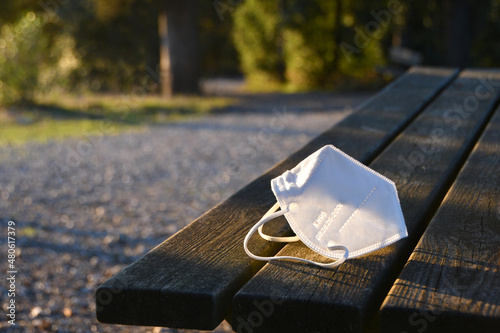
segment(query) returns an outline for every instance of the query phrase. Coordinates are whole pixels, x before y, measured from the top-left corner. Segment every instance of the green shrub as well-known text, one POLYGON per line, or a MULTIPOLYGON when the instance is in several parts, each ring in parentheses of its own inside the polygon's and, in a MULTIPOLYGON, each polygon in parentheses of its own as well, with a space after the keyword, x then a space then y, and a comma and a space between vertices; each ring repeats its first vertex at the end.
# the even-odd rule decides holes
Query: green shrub
POLYGON ((233 37, 236 48, 239 54, 241 67, 248 81, 253 82, 262 82, 269 81, 273 82, 280 81, 283 75, 282 64, 282 55, 278 48, 279 30, 280 19, 279 10, 279 0, 244 0, 237 8, 234 13, 234 24, 233 37))
MULTIPOLYGON (((373 78, 376 66, 384 63, 385 57, 381 44, 382 39, 390 29, 390 25, 378 25, 377 31, 371 31, 368 40, 359 48, 355 42, 357 32, 366 30, 367 22, 376 22, 374 17, 369 14, 376 4, 353 3, 346 0, 247 0, 240 5, 235 12, 234 41, 240 56, 242 70, 249 81, 254 84, 264 81, 275 80, 283 77, 292 88, 300 89, 338 85, 342 78, 349 77, 357 79, 373 78), (347 53, 340 45, 348 43, 351 47, 347 53)), ((375 1, 378 7, 383 8, 383 1, 375 1)))
POLYGON ((312 86, 321 86, 328 83, 336 69, 336 50, 337 44, 335 40, 336 33, 339 28, 336 15, 337 6, 336 1, 322 0, 310 1, 294 0, 287 2, 287 13, 283 31, 284 49, 284 55, 286 70, 286 78, 292 85, 298 88, 312 86))
POLYGON ((17 103, 31 103, 38 92, 44 94, 60 90, 66 90, 69 85, 69 78, 73 70, 78 67, 79 61, 74 51, 75 44, 73 38, 66 34, 50 34, 44 31, 48 26, 49 22, 43 16, 29 12, 13 25, 7 24, 1 27, 0 34, 0 105, 5 105, 17 103))
POLYGON ((43 55, 43 51, 46 46, 46 41, 41 34, 41 30, 44 24, 42 18, 38 17, 32 12, 28 12, 14 25, 3 25, 0 32, 0 104, 10 104, 21 101, 30 101, 33 97, 38 84, 39 66, 42 61, 43 55))

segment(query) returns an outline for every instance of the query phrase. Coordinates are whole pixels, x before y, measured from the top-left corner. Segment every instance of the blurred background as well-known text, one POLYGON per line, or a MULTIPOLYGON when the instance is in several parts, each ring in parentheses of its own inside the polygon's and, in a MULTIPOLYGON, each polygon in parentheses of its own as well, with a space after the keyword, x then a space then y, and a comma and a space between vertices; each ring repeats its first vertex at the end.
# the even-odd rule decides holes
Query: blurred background
POLYGON ((103 1, 93 0, 74 1, 60 0, 21 0, 3 2, 0 14, 0 103, 36 102, 39 94, 86 93, 124 93, 147 94, 198 93, 200 79, 216 77, 244 77, 249 86, 261 90, 285 89, 289 91, 356 88, 379 84, 397 74, 398 68, 416 64, 458 66, 498 66, 500 49, 495 40, 500 32, 500 2, 495 0, 475 2, 463 0, 405 2, 397 0, 355 1, 305 0, 240 0, 190 1, 116 0, 103 1))
MULTIPOLYGON (((16 223, 16 263, 18 267, 16 302, 17 326, 13 328, 2 320, 0 329, 17 331, 100 332, 174 332, 178 330, 98 324, 95 318, 95 290, 97 286, 294 151, 349 114, 368 97, 413 65, 494 67, 500 65, 500 0, 446 0, 442 1, 360 0, 79 0, 3 0, 0 9, 0 219, 5 235, 9 219, 16 223)), ((8 288, 1 284, 2 306, 6 309, 8 288)), ((231 328, 225 321, 216 331, 230 332, 231 328)), ((0 238, 0 245, 6 250, 6 237, 0 238)))

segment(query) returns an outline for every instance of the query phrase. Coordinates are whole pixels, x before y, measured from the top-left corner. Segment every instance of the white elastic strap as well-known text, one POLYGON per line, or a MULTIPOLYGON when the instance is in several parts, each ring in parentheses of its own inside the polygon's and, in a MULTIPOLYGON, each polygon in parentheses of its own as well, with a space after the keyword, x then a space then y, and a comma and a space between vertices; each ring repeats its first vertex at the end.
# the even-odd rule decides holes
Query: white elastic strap
MULTIPOLYGON (((309 260, 302 258, 287 256, 281 256, 267 257, 259 256, 255 255, 249 251, 248 246, 248 242, 251 236, 262 226, 269 221, 286 213, 289 209, 282 210, 275 212, 279 206, 277 202, 249 231, 244 240, 244 248, 246 253, 253 259, 262 261, 279 260, 285 259, 296 260, 316 265, 323 267, 329 267, 329 268, 338 266, 346 260, 348 256, 348 250, 345 246, 339 245, 332 246, 328 246, 328 249, 332 251, 343 250, 344 252, 343 256, 339 259, 333 262, 329 263, 322 263, 309 260)), ((275 237, 284 239, 287 238, 293 238, 298 236, 292 237, 275 237)), ((272 236, 264 235, 270 238, 275 238, 272 236)))
POLYGON ((288 210, 280 210, 275 216, 270 218, 271 214, 277 211, 278 208, 280 207, 278 202, 276 202, 266 213, 262 218, 261 221, 266 220, 259 226, 258 231, 261 237, 266 240, 276 242, 295 242, 300 240, 301 239, 297 236, 282 237, 278 236, 270 236, 266 234, 264 234, 263 229, 264 224, 274 218, 285 214, 288 210))

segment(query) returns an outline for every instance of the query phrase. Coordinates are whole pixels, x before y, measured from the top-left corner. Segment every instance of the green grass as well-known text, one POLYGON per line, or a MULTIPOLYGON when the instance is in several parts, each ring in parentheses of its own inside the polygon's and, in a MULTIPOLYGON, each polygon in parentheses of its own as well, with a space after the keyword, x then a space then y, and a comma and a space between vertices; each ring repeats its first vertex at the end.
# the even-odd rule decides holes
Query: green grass
POLYGON ((177 97, 169 99, 164 99, 157 97, 133 97, 122 95, 87 95, 83 96, 69 95, 62 96, 42 96, 38 97, 35 104, 30 106, 16 106, 0 109, 0 146, 9 145, 19 145, 31 141, 44 142, 50 139, 59 140, 70 137, 80 137, 94 135, 113 135, 128 131, 138 131, 145 130, 150 124, 162 124, 211 113, 230 105, 233 101, 226 98, 204 97, 177 97))
POLYGON ((2 129, 0 135, 0 146, 7 145, 19 145, 28 142, 44 142, 50 139, 58 140, 70 137, 82 137, 88 135, 96 135, 100 133, 111 135, 127 130, 141 130, 142 128, 129 126, 122 124, 115 126, 110 130, 105 127, 105 123, 102 121, 82 119, 78 120, 61 120, 45 119, 29 124, 7 123, 2 123, 2 129))

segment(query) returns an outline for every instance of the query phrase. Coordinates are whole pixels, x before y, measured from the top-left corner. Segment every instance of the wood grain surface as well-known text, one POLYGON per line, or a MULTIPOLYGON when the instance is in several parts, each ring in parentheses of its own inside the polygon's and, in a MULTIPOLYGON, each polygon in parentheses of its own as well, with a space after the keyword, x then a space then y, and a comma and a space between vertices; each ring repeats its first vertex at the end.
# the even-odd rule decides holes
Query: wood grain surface
MULTIPOLYGON (((215 207, 100 286, 96 293, 97 319, 102 322, 111 323, 206 329, 213 329, 230 313, 232 296, 265 264, 249 258, 243 250, 243 239, 248 231, 275 201, 270 188, 270 180, 294 166, 310 154, 326 144, 333 144, 365 163, 369 162, 381 151, 422 111, 457 74, 455 69, 419 68, 412 69, 336 126, 317 137, 306 146, 235 194, 226 201, 215 207)), ((250 245, 253 251, 262 255, 275 255, 284 244, 252 241, 250 245)), ((270 225, 270 232, 276 235, 285 235, 291 233, 283 218, 270 225)))
MULTIPOLYGON (((375 328, 379 307, 448 189, 491 115, 497 102, 500 82, 500 71, 467 70, 462 72, 459 77, 410 124, 369 166, 392 179, 397 185, 409 236, 385 248, 357 258, 348 260, 337 268, 327 269, 292 261, 271 262, 256 274, 234 297, 232 325, 238 331, 267 332, 285 331, 290 332, 324 332, 331 331, 360 332, 375 328), (273 306, 266 317, 260 309, 262 304, 273 306)), ((317 261, 323 258, 300 243, 286 245, 277 255, 301 257, 317 261)), ((264 242, 255 236, 255 244, 264 242)))
POLYGON ((476 332, 500 332, 500 108, 495 114, 439 209, 426 230, 385 300, 381 310, 381 331, 386 332, 476 332))

